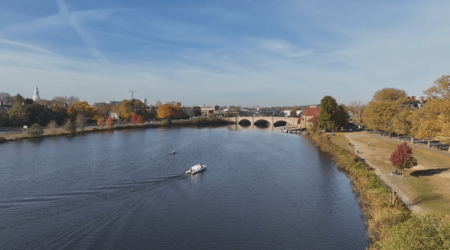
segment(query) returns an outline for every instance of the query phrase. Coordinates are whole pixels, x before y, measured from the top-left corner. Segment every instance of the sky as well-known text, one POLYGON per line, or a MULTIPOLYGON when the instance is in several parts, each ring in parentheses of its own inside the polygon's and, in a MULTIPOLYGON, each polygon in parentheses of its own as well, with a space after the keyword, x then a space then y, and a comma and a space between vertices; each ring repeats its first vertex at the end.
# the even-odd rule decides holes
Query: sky
POLYGON ((35 85, 39 88, 41 98, 49 100, 56 96, 75 96, 90 103, 131 99, 130 90, 135 90, 134 97, 153 103, 157 101, 177 101, 185 105, 203 104, 255 106, 285 106, 317 104, 326 95, 334 96, 338 103, 348 104, 352 101, 368 102, 376 91, 386 87, 402 89, 412 96, 419 96, 441 76, 449 74, 450 38, 448 13, 450 1, 383 0, 371 1, 349 0, 178 0, 163 1, 145 0, 0 0, 0 91, 32 98, 35 85))

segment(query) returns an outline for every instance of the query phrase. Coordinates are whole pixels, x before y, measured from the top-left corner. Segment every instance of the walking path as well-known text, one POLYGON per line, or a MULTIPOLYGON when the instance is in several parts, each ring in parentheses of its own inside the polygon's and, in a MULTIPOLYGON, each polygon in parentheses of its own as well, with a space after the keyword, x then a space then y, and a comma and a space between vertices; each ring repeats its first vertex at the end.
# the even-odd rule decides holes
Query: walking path
MULTIPOLYGON (((353 146, 354 153, 360 158, 367 164, 374 169, 375 174, 387 184, 392 190, 396 191, 399 197, 412 212, 424 212, 425 210, 419 203, 416 198, 407 192, 406 193, 407 187, 404 182, 407 177, 403 178, 402 176, 390 175, 390 171, 379 167, 372 163, 375 157, 380 157, 380 154, 377 154, 377 143, 368 138, 373 136, 367 133, 358 132, 350 133, 343 134, 349 141, 353 146), (366 143, 369 141, 371 142, 371 147, 366 143), (368 148, 372 149, 369 152, 368 148), (361 153, 357 153, 358 150, 361 153)), ((381 137, 375 138, 385 140, 381 137)))

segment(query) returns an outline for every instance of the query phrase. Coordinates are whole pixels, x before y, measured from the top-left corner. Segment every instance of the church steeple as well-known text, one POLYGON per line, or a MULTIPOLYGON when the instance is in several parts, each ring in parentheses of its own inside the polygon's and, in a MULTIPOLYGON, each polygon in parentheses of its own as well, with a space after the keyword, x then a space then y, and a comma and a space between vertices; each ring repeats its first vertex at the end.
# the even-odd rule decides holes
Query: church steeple
POLYGON ((36 85, 34 93, 33 100, 34 101, 40 100, 38 88, 36 85))

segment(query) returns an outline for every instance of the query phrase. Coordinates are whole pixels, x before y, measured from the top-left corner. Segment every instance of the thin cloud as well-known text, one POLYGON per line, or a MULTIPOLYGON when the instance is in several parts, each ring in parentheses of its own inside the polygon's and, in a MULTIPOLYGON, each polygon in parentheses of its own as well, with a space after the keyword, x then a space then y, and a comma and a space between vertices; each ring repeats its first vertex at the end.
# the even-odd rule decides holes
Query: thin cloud
POLYGON ((107 58, 97 47, 94 37, 87 32, 83 30, 79 24, 78 20, 77 15, 71 14, 68 10, 68 8, 64 1, 65 0, 56 0, 59 10, 59 14, 68 18, 68 21, 70 24, 76 31, 81 37, 82 39, 85 43, 89 51, 92 55, 94 57, 101 62, 105 63, 108 62, 107 58))

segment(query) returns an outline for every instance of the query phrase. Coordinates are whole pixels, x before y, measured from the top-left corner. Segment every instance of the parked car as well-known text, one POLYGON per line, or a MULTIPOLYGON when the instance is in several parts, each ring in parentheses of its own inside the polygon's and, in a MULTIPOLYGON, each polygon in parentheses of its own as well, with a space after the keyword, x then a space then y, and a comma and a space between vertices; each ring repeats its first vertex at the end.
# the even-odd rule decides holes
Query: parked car
POLYGON ((396 169, 390 173, 392 174, 390 175, 402 175, 402 173, 397 171, 397 169, 396 169))

